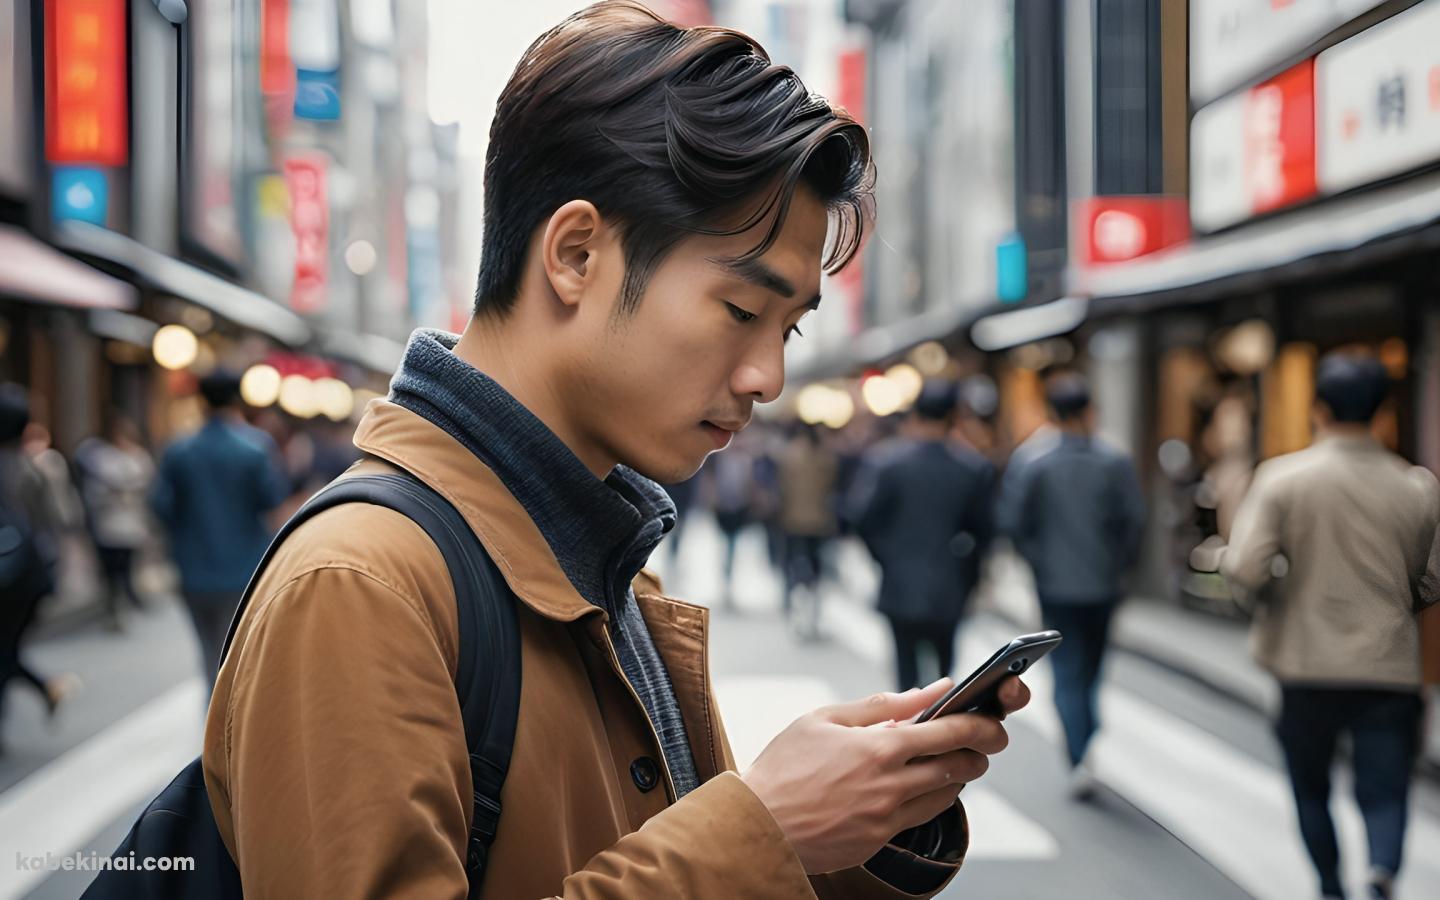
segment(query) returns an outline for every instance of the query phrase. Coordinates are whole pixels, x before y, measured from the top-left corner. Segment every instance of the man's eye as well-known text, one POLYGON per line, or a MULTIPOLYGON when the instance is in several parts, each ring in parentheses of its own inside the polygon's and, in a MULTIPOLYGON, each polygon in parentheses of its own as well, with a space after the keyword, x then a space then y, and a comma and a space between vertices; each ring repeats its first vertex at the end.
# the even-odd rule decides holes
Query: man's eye
POLYGON ((726 304, 735 320, 742 322, 749 322, 755 320, 759 316, 727 302, 726 304))

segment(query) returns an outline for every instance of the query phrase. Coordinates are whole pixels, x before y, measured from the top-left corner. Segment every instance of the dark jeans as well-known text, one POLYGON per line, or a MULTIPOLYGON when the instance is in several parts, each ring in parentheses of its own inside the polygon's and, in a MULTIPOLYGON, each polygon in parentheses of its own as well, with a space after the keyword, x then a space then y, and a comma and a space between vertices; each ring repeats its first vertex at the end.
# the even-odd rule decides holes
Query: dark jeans
POLYGON ((1091 739, 1099 727, 1097 695, 1103 660, 1107 645, 1109 626, 1115 606, 1114 602, 1086 603, 1067 603, 1042 600, 1041 607, 1045 627, 1062 632, 1063 642, 1049 655, 1053 668, 1055 701, 1064 732, 1071 766, 1078 765, 1083 759, 1091 739))
POLYGON ((41 598, 34 589, 13 589, 0 595, 0 722, 3 722, 6 689, 11 680, 18 677, 32 685, 43 698, 48 698, 45 680, 24 664, 20 657, 21 643, 33 620, 41 598))
POLYGON ((786 534, 784 548, 784 609, 788 613, 791 607, 791 595, 794 588, 801 585, 812 587, 818 582, 821 574, 821 558, 822 548, 825 538, 811 535, 786 534))
POLYGON ((1365 822, 1371 866, 1393 874, 1399 871, 1405 830, 1411 773, 1420 749, 1421 697, 1414 691, 1304 687, 1282 684, 1282 709, 1276 728, 1291 776, 1302 836, 1321 880, 1322 894, 1342 895, 1338 843, 1329 809, 1331 770, 1340 734, 1348 731, 1352 741, 1355 794, 1365 822))
POLYGON ((733 568, 738 536, 749 520, 746 512, 717 510, 714 515, 724 540, 724 550, 722 560, 726 603, 730 602, 732 598, 733 568))
POLYGON ((220 661, 220 657, 229 626, 240 600, 241 592, 185 592, 184 598, 199 640, 205 677, 209 688, 212 692, 220 661))
POLYGON ((134 584, 134 560, 136 553, 135 548, 97 546, 97 554, 106 583, 105 607, 112 618, 117 617, 119 612, 119 598, 123 596, 133 609, 143 608, 134 584))
POLYGON ((889 618, 895 642, 898 690, 902 692, 950 674, 953 666, 953 650, 958 623, 952 622, 921 623, 901 621, 894 618, 889 618), (928 647, 933 653, 938 664, 938 672, 921 677, 919 657, 922 645, 928 647))

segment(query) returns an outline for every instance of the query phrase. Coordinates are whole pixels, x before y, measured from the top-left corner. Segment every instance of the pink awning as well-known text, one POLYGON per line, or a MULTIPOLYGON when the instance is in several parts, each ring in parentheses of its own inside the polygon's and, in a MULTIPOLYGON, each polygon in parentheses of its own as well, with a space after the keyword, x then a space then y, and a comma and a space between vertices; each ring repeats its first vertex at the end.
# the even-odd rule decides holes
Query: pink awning
POLYGON ((0 225, 0 296, 15 296, 29 301, 73 307, 130 310, 138 306, 138 292, 132 285, 103 273, 49 246, 17 227, 0 225))

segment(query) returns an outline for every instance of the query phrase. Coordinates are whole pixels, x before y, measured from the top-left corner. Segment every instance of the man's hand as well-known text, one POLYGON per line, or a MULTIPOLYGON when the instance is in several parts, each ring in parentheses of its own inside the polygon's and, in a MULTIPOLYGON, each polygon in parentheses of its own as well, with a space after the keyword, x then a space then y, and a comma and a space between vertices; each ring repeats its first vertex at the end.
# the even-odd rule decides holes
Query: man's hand
MULTIPOLYGON (((919 725, 908 721, 944 694, 953 685, 949 678, 902 694, 878 694, 860 701, 819 709, 796 720, 768 745, 742 778, 775 818, 809 874, 820 874, 862 864, 900 831, 929 821, 949 808, 964 785, 982 776, 989 766, 988 756, 1002 751, 1009 743, 1005 728, 993 717, 976 714, 947 715, 919 725)), ((1006 714, 1026 706, 1031 692, 1018 678, 1006 678, 999 692, 1006 714)))

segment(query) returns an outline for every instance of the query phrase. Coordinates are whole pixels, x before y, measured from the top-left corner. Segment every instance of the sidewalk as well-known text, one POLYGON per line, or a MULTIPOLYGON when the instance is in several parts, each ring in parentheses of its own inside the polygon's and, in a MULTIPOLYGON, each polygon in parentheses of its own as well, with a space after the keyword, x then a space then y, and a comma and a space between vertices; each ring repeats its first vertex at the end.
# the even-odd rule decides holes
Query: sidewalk
MULTIPOLYGON (((1186 676, 1226 696, 1272 716, 1279 707, 1279 692, 1273 678, 1255 663, 1249 653, 1247 624, 1151 599, 1131 598, 1117 613, 1112 632, 1113 645, 1186 676)), ((1038 627, 1039 614, 1031 578, 1023 563, 1013 555, 996 555, 991 561, 990 577, 979 598, 980 605, 1026 627, 1038 627)), ((1440 782, 1440 718, 1432 701, 1421 768, 1424 774, 1440 782)), ((1431 698, 1438 702, 1432 686, 1431 698)))

